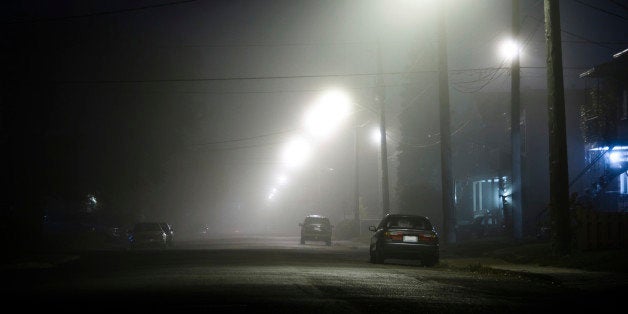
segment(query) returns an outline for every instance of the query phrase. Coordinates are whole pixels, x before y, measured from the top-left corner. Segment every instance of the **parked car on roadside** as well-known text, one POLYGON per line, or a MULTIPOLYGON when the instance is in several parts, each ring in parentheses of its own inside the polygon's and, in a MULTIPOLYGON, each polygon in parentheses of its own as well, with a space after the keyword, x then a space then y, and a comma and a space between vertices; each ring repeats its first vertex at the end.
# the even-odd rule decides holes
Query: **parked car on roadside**
POLYGON ((300 243, 304 245, 306 241, 324 241, 326 245, 330 246, 332 242, 332 226, 328 217, 323 216, 319 215, 307 215, 302 223, 298 223, 301 228, 301 236, 300 243))
POLYGON ((162 229, 166 234, 166 242, 167 246, 173 246, 174 244, 174 230, 170 224, 163 222, 160 223, 162 229))
POLYGON ((167 248, 167 235, 162 228, 161 224, 157 222, 144 222, 135 224, 133 228, 129 233, 129 241, 131 248, 150 247, 167 248))
POLYGON ((197 233, 200 239, 205 239, 209 238, 210 232, 209 226, 206 224, 200 224, 197 229, 197 233))
POLYGON ((370 231, 374 232, 370 242, 370 259, 371 263, 384 263, 385 259, 389 258, 400 259, 419 259, 424 266, 433 266, 437 264, 439 260, 439 236, 428 218, 423 216, 416 215, 388 214, 382 219, 377 227, 373 226, 368 227, 370 231))

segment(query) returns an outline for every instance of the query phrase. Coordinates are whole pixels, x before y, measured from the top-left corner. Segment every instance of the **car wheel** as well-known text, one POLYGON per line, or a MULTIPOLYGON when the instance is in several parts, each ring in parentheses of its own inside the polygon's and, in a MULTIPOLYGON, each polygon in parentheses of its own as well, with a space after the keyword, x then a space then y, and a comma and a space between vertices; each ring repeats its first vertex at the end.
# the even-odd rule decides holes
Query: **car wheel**
POLYGON ((373 256, 371 257, 375 264, 383 264, 385 259, 384 253, 382 249, 379 245, 377 245, 373 256))
POLYGON ((377 263, 376 257, 374 251, 370 250, 370 263, 375 264, 377 263))
POLYGON ((331 239, 329 239, 326 241, 326 245, 329 246, 331 246, 332 242, 331 243, 331 239))

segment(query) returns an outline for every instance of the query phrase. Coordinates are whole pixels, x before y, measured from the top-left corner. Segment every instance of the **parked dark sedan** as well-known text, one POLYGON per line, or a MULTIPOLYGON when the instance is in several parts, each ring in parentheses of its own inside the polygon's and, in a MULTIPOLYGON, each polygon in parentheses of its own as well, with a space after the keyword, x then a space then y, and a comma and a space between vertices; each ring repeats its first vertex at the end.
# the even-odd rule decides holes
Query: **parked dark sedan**
POLYGON ((174 244, 174 230, 170 224, 163 222, 160 223, 160 224, 162 228, 166 235, 166 242, 167 246, 173 246, 174 244))
POLYGON ((167 245, 167 236, 159 223, 155 222, 136 223, 134 227, 130 232, 129 237, 129 241, 131 248, 150 247, 154 247, 165 248, 167 245))
POLYGON ((369 230, 375 232, 371 239, 370 246, 370 261, 373 263, 384 263, 385 259, 389 258, 402 259, 419 259, 424 266, 433 266, 437 264, 439 260, 439 237, 428 218, 423 216, 413 215, 390 214, 383 218, 377 227, 370 225, 369 230))
POLYGON ((309 215, 305 217, 305 218, 303 223, 299 223, 299 226, 301 226, 301 238, 300 243, 304 245, 306 241, 324 241, 326 245, 330 246, 332 242, 332 226, 328 218, 324 216, 318 215, 309 215))

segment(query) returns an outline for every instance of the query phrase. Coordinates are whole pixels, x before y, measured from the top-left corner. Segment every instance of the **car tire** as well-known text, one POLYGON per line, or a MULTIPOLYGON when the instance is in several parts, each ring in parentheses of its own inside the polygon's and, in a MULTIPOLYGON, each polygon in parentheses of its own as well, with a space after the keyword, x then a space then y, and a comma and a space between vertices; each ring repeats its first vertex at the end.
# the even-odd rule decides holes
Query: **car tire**
POLYGON ((331 239, 329 239, 326 241, 326 245, 328 246, 331 246, 332 242, 331 239))
POLYGON ((383 251, 379 245, 377 245, 373 257, 372 255, 372 260, 374 260, 374 263, 377 264, 383 264, 385 260, 384 252, 383 251))
POLYGON ((375 264, 377 264, 377 261, 376 256, 374 251, 370 251, 370 263, 375 264))
POLYGON ((380 251, 382 250, 376 250, 376 252, 375 259, 377 264, 383 264, 385 260, 385 256, 384 256, 383 252, 380 251))

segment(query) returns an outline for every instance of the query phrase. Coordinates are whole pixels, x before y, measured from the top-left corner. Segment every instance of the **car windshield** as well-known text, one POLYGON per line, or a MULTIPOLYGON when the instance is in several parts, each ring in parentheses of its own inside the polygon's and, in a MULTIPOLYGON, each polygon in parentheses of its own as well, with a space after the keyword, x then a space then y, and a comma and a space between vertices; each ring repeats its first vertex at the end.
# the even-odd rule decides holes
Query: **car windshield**
POLYGON ((386 228, 395 228, 414 229, 427 230, 432 229, 431 223, 427 219, 423 217, 390 217, 386 222, 386 228))
POLYGON ((316 217, 307 217, 305 220, 305 224, 320 224, 329 225, 330 223, 328 218, 316 217))

